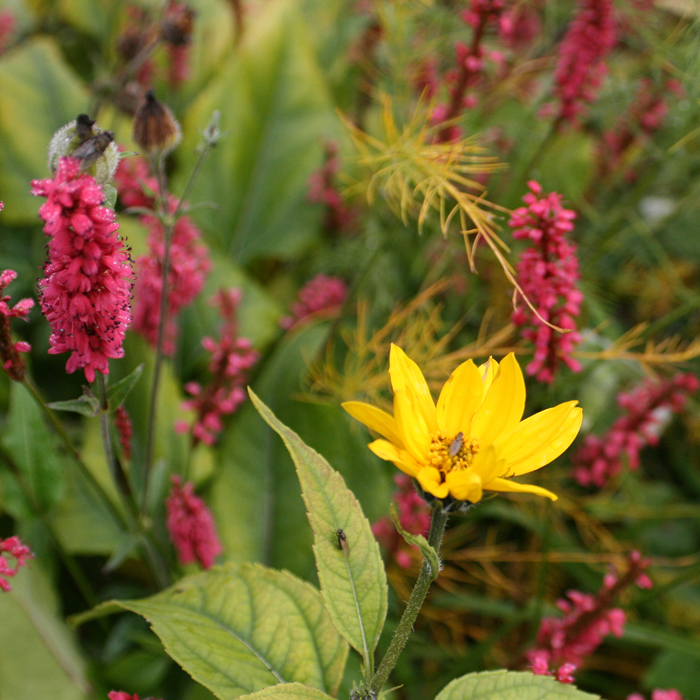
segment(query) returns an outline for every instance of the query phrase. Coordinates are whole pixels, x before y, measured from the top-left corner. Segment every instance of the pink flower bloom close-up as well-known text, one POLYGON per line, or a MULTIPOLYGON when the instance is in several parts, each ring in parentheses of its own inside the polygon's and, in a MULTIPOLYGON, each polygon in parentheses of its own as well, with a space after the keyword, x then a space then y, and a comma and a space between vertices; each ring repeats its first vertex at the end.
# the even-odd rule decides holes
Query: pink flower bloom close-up
POLYGON ((128 250, 117 232, 119 227, 112 210, 104 206, 105 192, 90 174, 80 172, 80 162, 74 158, 62 157, 53 178, 32 181, 32 194, 48 198, 38 211, 45 223, 44 231, 49 237, 48 258, 39 287, 41 308, 51 327, 49 354, 71 353, 66 366, 68 374, 83 368, 87 382, 94 382, 96 372, 109 374, 109 360, 124 357, 123 343, 126 330, 131 321, 130 300, 132 284, 131 258, 128 250))

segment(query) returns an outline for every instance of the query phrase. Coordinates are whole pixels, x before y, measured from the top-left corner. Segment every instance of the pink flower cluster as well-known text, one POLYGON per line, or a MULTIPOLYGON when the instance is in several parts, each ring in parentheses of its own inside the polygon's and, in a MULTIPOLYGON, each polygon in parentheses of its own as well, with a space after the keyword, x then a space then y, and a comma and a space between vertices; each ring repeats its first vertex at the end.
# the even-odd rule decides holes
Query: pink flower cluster
POLYGON ((209 369, 212 375, 211 381, 204 389, 198 382, 188 382, 184 388, 193 398, 183 403, 183 409, 196 411, 197 418, 191 429, 186 423, 180 422, 176 424, 176 432, 184 432, 191 431, 193 441, 195 445, 201 442, 212 445, 223 428, 222 416, 234 413, 245 400, 246 396, 244 389, 249 372, 259 359, 259 353, 251 347, 250 339, 238 337, 237 311, 241 298, 241 293, 239 289, 219 290, 212 301, 218 308, 223 321, 219 342, 210 337, 203 338, 202 345, 211 355, 209 369))
POLYGON ((550 670, 546 655, 534 654, 531 659, 531 668, 534 675, 554 676, 558 682, 565 684, 571 684, 575 682, 573 674, 576 669, 575 665, 567 663, 562 664, 559 668, 554 671, 550 670))
POLYGON ((181 478, 174 474, 171 478, 172 486, 171 491, 166 501, 167 518, 166 523, 170 538, 176 549, 180 563, 184 565, 198 561, 203 568, 208 569, 213 565, 216 558, 222 551, 213 516, 202 499, 194 495, 194 488, 192 482, 187 482, 183 487, 181 478))
MULTIPOLYGON (((652 700, 683 700, 682 695, 676 689, 657 689, 652 692, 652 700)), ((628 696, 627 700, 645 700, 641 694, 635 693, 628 696)))
POLYGON ((509 7, 500 15, 498 24, 499 36, 507 48, 517 51, 529 46, 541 33, 541 24, 538 14, 531 4, 518 2, 509 7))
POLYGON ((586 109, 587 104, 592 103, 595 99, 597 91, 607 71, 605 59, 616 43, 616 30, 613 12, 613 0, 582 0, 561 44, 554 78, 555 82, 554 93, 559 102, 559 113, 556 120, 558 125, 564 122, 573 123, 586 109))
MULTIPOLYGON (((132 695, 124 691, 112 691, 108 693, 108 700, 140 700, 138 694, 134 694, 132 695)), ((154 700, 156 699, 150 698, 146 700, 154 700)))
MULTIPOLYGON (((394 482, 398 489, 394 496, 394 501, 401 526, 409 533, 425 535, 430 530, 431 515, 430 510, 425 501, 418 495, 410 477, 404 474, 399 474, 394 477, 394 482)), ((400 568, 408 568, 414 559, 413 554, 417 549, 407 544, 396 529, 390 518, 387 516, 372 524, 372 532, 380 543, 394 559, 400 568)))
POLYGON ((621 393, 616 400, 623 412, 603 437, 588 435, 581 446, 572 458, 573 465, 572 476, 581 485, 603 487, 607 481, 621 471, 624 456, 630 469, 637 469, 640 463, 639 454, 644 446, 658 444, 660 435, 671 415, 682 411, 690 394, 697 392, 700 387, 700 382, 694 374, 679 373, 671 378, 659 381, 647 380, 628 393, 621 393))
POLYGON ((0 590, 7 592, 12 589, 7 579, 15 576, 19 568, 28 565, 28 560, 34 556, 28 547, 22 544, 18 537, 13 536, 4 540, 0 540, 0 590), (1 553, 7 553, 15 559, 14 569, 1 553))
POLYGON ((622 636, 626 619, 623 609, 612 607, 613 602, 622 590, 633 584, 645 589, 651 588, 654 584, 644 570, 652 563, 638 552, 632 551, 628 558, 628 570, 621 578, 610 572, 605 577, 601 590, 594 596, 573 590, 567 593, 568 599, 557 600, 557 606, 565 615, 560 618, 549 617, 542 619, 536 641, 536 648, 525 654, 537 673, 549 673, 548 666, 569 665, 558 670, 565 676, 570 675, 601 643, 608 634, 622 636))
POLYGON ((603 135, 603 140, 598 157, 599 164, 598 169, 599 177, 605 176, 616 168, 629 148, 642 136, 650 136, 662 126, 668 113, 667 92, 679 99, 685 94, 680 82, 674 79, 667 80, 663 90, 657 88, 652 80, 645 77, 640 84, 635 97, 628 111, 619 118, 615 127, 603 135))
MULTIPOLYGON (((462 19, 474 29, 470 46, 458 41, 455 45, 456 67, 448 71, 444 77, 450 97, 449 104, 437 104, 431 115, 432 125, 439 125, 453 120, 459 116, 465 108, 470 109, 477 105, 476 95, 467 93, 482 81, 486 59, 489 58, 499 65, 503 60, 503 55, 498 51, 488 52, 483 45, 483 39, 488 25, 497 21, 504 9, 504 0, 471 0, 469 8, 462 13, 462 19)), ((439 91, 434 67, 428 63, 418 82, 418 88, 425 89, 427 97, 431 98, 439 91)), ((440 129, 437 140, 441 142, 455 141, 461 137, 461 129, 449 122, 440 129)))
POLYGON ((357 214, 356 210, 344 201, 337 187, 337 173, 340 167, 340 162, 338 156, 338 147, 336 143, 329 141, 326 145, 325 161, 322 167, 310 176, 308 184, 308 201, 324 204, 326 208, 324 224, 325 229, 331 232, 351 233, 357 214))
MULTIPOLYGON (((14 381, 23 381, 26 370, 25 363, 18 353, 25 353, 31 350, 30 344, 24 341, 13 342, 10 327, 10 318, 22 318, 26 320, 29 312, 34 305, 34 301, 30 298, 19 300, 12 309, 9 305, 10 295, 4 295, 5 288, 18 276, 14 270, 1 270, 0 275, 0 361, 7 375, 14 381)), ((0 201, 0 212, 4 206, 0 201)))
MULTIPOLYGON (((191 303, 201 290, 211 266, 207 248, 201 240, 201 233, 188 216, 182 216, 176 221, 171 234, 167 288, 168 300, 165 324, 163 350, 164 354, 171 355, 175 352, 175 342, 178 330, 177 315, 181 309, 191 303)), ((133 329, 145 338, 154 348, 157 342, 163 284, 164 234, 163 226, 155 216, 142 215, 140 220, 149 230, 148 244, 149 253, 138 258, 136 262, 136 283, 134 289, 134 316, 133 329)), ((115 179, 115 184, 124 206, 154 209, 158 190, 157 180, 149 175, 148 166, 142 159, 126 159, 121 161, 115 179)), ((174 213, 177 207, 177 199, 171 196, 168 205, 170 213, 174 213)))
POLYGON ((131 439, 133 432, 133 425, 128 413, 123 406, 119 406, 114 412, 114 421, 117 431, 124 459, 129 460, 131 457, 131 439))
POLYGON ((280 319, 280 326, 287 330, 292 328, 309 318, 328 318, 338 315, 347 297, 347 288, 342 279, 319 274, 310 281, 300 290, 297 301, 290 306, 291 316, 286 316, 280 319))
POLYGON ((516 268, 518 284, 536 310, 537 315, 524 302, 514 309, 511 321, 522 328, 521 335, 535 345, 534 359, 526 368, 527 373, 541 381, 551 383, 559 366, 562 361, 574 372, 580 371, 581 366, 571 355, 580 338, 574 319, 579 315, 583 296, 577 286, 579 276, 576 246, 565 238, 565 234, 573 229, 574 212, 562 207, 562 196, 556 193, 542 195, 542 186, 531 180, 528 184, 531 191, 522 198, 528 206, 515 209, 509 222, 515 239, 528 239, 532 244, 521 255, 516 268), (571 331, 563 334, 551 328, 549 323, 571 331))
POLYGON ((130 301, 132 282, 131 256, 118 235, 114 212, 103 205, 105 197, 103 189, 92 176, 80 172, 80 162, 74 158, 66 157, 60 159, 54 178, 32 181, 32 195, 48 197, 39 210, 39 215, 45 222, 44 231, 50 238, 48 245, 49 259, 44 268, 45 277, 39 281, 42 310, 52 329, 49 354, 72 352, 65 369, 69 374, 82 367, 88 382, 94 382, 96 371, 109 374, 109 359, 123 357, 123 337, 131 320, 130 301))

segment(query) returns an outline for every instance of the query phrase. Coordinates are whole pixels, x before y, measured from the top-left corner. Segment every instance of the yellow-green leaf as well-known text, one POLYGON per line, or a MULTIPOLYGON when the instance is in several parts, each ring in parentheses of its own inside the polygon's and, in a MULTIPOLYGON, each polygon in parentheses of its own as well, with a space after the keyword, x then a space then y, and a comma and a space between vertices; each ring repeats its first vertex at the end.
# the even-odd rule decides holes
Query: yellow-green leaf
POLYGON ((504 670, 469 674, 452 681, 438 695, 434 700, 601 700, 596 696, 583 692, 570 685, 563 684, 548 676, 537 676, 530 672, 517 672, 504 670))
POLYGON ((73 619, 75 624, 123 609, 130 610, 146 618, 162 642, 168 654, 196 680, 222 700, 230 700, 278 683, 302 683, 331 694, 337 692, 347 658, 347 646, 338 634, 324 608, 320 594, 314 587, 286 572, 275 571, 256 564, 226 564, 186 578, 162 592, 142 600, 112 601, 73 619))
POLYGON ((281 423, 261 400, 249 389, 253 402, 263 418, 282 438, 295 464, 314 537, 314 552, 322 591, 327 609, 338 631, 363 657, 366 667, 371 669, 373 665, 373 653, 385 620, 387 605, 387 589, 386 576, 376 540, 357 500, 347 487, 341 475, 334 470, 320 454, 306 445, 298 435, 281 423), (339 529, 345 538, 340 546, 339 529))
POLYGON ((289 684, 280 684, 243 697, 252 700, 261 700, 269 698, 273 700, 326 700, 331 697, 311 687, 297 683, 291 683, 289 684))

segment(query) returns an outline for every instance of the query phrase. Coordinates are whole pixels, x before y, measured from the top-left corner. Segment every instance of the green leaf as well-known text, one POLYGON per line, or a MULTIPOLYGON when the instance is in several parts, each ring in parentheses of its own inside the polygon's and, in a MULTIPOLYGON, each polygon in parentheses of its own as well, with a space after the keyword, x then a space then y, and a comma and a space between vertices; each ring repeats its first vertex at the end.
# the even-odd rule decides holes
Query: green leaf
POLYGON ((288 683, 269 687, 260 691, 243 697, 254 700, 266 698, 271 698, 275 700, 321 700, 331 697, 311 687, 297 683, 288 683))
POLYGON ((438 577, 440 569, 440 563, 438 553, 427 541, 422 535, 415 535, 408 532, 402 528, 394 503, 390 504, 390 517, 396 528, 399 533, 407 543, 418 547, 424 559, 431 568, 432 581, 438 577))
POLYGON ((65 401, 53 402, 46 405, 53 410, 78 413, 87 417, 94 417, 97 413, 99 409, 99 401, 94 395, 90 396, 83 394, 78 399, 65 401))
POLYGON ((58 452, 53 438, 44 422, 41 410, 24 386, 16 382, 11 383, 11 405, 5 434, 2 438, 2 446, 19 472, 31 497, 35 508, 44 513, 56 504, 60 498, 63 490, 63 475, 65 471, 65 462, 58 452))
POLYGON ((0 113, 0 191, 7 206, 3 213, 4 223, 21 223, 36 224, 38 207, 44 200, 31 195, 30 180, 47 176, 47 146, 56 130, 75 118, 78 113, 85 111, 88 95, 78 78, 66 63, 56 41, 43 36, 26 40, 15 50, 6 52, 0 59, 0 93, 2 97, 2 109, 0 113))
POLYGON ((333 694, 337 691, 343 672, 347 655, 347 646, 338 634, 324 609, 322 598, 315 588, 288 573, 249 564, 240 565, 228 564, 183 579, 172 587, 150 598, 139 600, 109 602, 73 619, 75 625, 123 608, 141 615, 149 621, 170 656, 196 680, 223 700, 232 699, 277 683, 304 683, 333 694))
POLYGON ((0 678, 1 697, 13 700, 35 700, 39 698, 51 698, 65 700, 83 700, 91 695, 89 684, 85 676, 86 668, 73 635, 60 618, 58 612, 58 601, 49 581, 41 569, 39 562, 35 560, 11 579, 12 592, 0 594, 0 678))
POLYGON ((294 257, 307 249, 317 238, 322 209, 307 200, 307 179, 323 162, 323 141, 339 130, 325 82, 299 11, 292 2, 269 2, 247 27, 244 40, 236 52, 231 53, 216 76, 189 109, 183 124, 185 136, 180 152, 183 156, 182 185, 196 158, 194 151, 214 109, 221 112, 221 130, 227 134, 211 153, 193 189, 191 201, 216 201, 220 208, 215 212, 197 211, 197 218, 210 240, 217 241, 221 250, 243 265, 260 256, 294 257))
POLYGON ((263 402, 249 389, 252 401, 263 418, 282 438, 294 461, 302 488, 302 493, 314 536, 314 550, 320 582, 327 610, 340 633, 363 657, 366 668, 373 668, 373 652, 383 627, 387 608, 387 589, 386 576, 376 540, 357 500, 347 487, 341 475, 334 470, 320 454, 310 448, 292 431, 280 422, 263 402), (346 537, 346 546, 340 549, 337 531, 342 530, 346 537))
POLYGON ((436 696, 435 700, 599 700, 598 696, 583 692, 570 685, 563 684, 548 676, 537 676, 529 672, 518 672, 501 670, 469 674, 451 682, 436 696))
POLYGON ((145 365, 141 362, 133 371, 113 385, 109 387, 107 394, 110 409, 114 410, 120 406, 129 394, 136 383, 142 375, 145 365))

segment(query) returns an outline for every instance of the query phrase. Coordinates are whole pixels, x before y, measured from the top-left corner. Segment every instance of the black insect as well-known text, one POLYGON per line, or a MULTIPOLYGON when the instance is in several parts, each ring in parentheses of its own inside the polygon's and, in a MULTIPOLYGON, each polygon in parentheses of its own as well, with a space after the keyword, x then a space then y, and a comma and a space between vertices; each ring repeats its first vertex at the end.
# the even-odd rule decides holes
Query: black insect
POLYGON ((114 139, 113 132, 107 131, 101 131, 96 135, 89 138, 78 146, 70 155, 80 160, 81 164, 80 168, 83 173, 87 170, 103 155, 105 151, 114 139))
POLYGON ((90 119, 87 114, 79 114, 76 119, 75 136, 79 141, 79 145, 83 143, 93 136, 93 128, 95 124, 95 121, 90 119))
POLYGON ((347 541, 347 537, 342 529, 338 529, 336 532, 338 543, 338 548, 347 553, 349 550, 349 546, 347 541))
POLYGON ((463 445, 464 437, 463 432, 459 432, 452 441, 448 449, 449 456, 453 457, 457 455, 461 449, 463 445))

